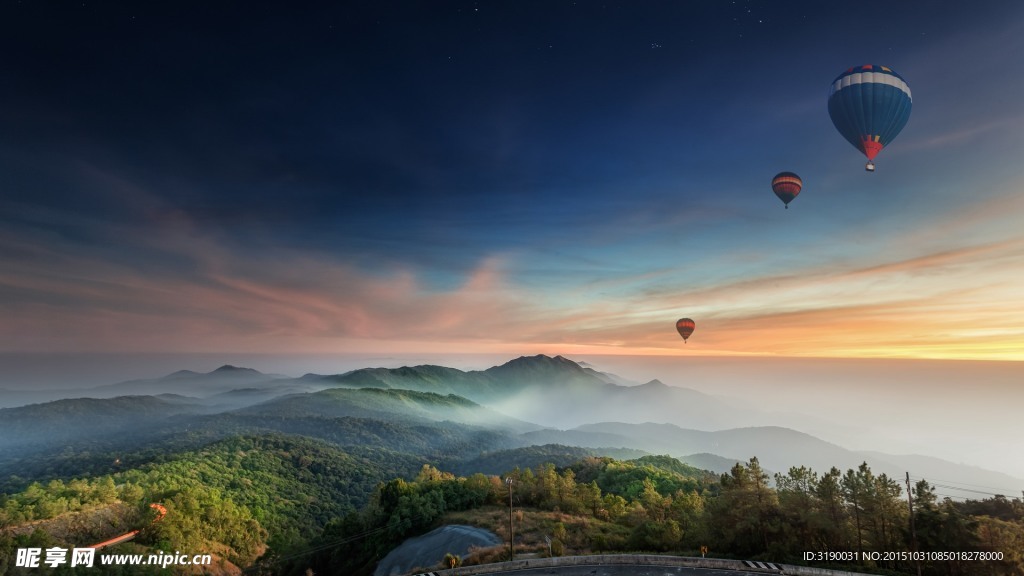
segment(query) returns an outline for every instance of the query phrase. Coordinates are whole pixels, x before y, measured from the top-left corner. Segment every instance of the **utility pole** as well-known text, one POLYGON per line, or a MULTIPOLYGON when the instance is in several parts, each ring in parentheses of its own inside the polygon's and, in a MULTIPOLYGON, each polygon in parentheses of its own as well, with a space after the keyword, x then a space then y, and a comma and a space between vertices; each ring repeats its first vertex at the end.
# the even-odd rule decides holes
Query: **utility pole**
POLYGON ((910 515, 910 526, 912 541, 911 539, 912 550, 915 556, 915 560, 917 572, 917 576, 921 576, 921 570, 920 559, 917 557, 918 547, 916 539, 916 532, 911 488, 909 476, 909 472, 906 472, 906 483, 908 495, 908 503, 910 515))
POLYGON ((514 537, 513 514, 512 490, 513 478, 510 476, 505 478, 509 491, 509 519, 510 541, 510 561, 514 561, 514 537))

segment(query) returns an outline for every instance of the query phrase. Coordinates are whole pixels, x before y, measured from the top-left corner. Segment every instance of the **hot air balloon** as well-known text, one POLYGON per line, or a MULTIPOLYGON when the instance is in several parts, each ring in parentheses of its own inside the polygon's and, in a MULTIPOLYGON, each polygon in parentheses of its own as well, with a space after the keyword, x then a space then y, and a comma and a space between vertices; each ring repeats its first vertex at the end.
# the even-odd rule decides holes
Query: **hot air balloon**
POLYGON ((907 123, 912 107, 911 91, 903 78, 890 68, 877 65, 866 65, 851 68, 839 75, 831 85, 828 101, 828 113, 839 133, 868 158, 867 171, 874 171, 873 158, 895 138, 907 123))
POLYGON ((676 323, 676 329, 683 338, 685 343, 690 335, 692 334, 695 328, 695 324, 693 320, 688 318, 681 318, 676 323))
POLYGON ((774 192, 784 203, 787 210, 788 208, 788 203, 792 201, 800 192, 802 188, 802 180, 798 175, 792 172, 781 172, 774 177, 771 185, 774 192))

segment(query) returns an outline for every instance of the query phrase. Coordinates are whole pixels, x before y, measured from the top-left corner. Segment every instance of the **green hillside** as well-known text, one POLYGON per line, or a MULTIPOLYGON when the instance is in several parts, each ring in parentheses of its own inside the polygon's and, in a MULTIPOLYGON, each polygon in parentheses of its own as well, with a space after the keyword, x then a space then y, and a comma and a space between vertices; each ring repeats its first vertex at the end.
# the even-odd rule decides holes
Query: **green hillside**
POLYGON ((59 545, 84 545, 77 540, 61 541, 39 534, 15 535, 18 526, 120 502, 143 511, 148 502, 160 502, 168 508, 166 518, 144 529, 135 543, 156 549, 201 550, 225 550, 229 561, 242 566, 252 563, 269 544, 273 550, 286 549, 319 534, 328 522, 364 507, 377 484, 395 477, 409 477, 424 464, 417 457, 379 449, 342 450, 322 442, 294 436, 267 435, 229 438, 197 450, 184 452, 165 462, 150 464, 115 474, 85 479, 30 484, 24 491, 0 497, 0 574, 10 565, 12 549, 41 541, 59 545))
MULTIPOLYGON (((804 467, 770 479, 756 459, 734 466, 730 473, 719 476, 698 471, 668 457, 646 457, 633 461, 588 457, 564 469, 548 464, 532 469, 514 469, 501 476, 472 475, 460 478, 425 466, 414 483, 396 479, 378 488, 367 508, 330 525, 308 548, 277 559, 266 558, 267 569, 276 574, 371 574, 375 560, 407 538, 446 524, 469 524, 490 530, 508 542, 509 489, 503 477, 512 477, 512 515, 516 536, 516 554, 566 555, 637 552, 695 556, 704 545, 712 557, 746 559, 802 564, 807 549, 859 555, 856 562, 811 562, 813 566, 876 574, 917 574, 917 564, 907 558, 915 548, 908 531, 908 510, 898 482, 863 465, 843 473, 834 468, 822 475, 804 467)), ((914 487, 917 550, 927 552, 919 573, 928 576, 955 574, 966 576, 1021 576, 1024 564, 1024 501, 999 497, 967 502, 940 501, 929 483, 920 482, 914 487), (954 550, 982 553, 986 561, 952 561, 928 554, 954 550)), ((484 562, 508 560, 507 544, 482 551, 468 562, 484 562)))

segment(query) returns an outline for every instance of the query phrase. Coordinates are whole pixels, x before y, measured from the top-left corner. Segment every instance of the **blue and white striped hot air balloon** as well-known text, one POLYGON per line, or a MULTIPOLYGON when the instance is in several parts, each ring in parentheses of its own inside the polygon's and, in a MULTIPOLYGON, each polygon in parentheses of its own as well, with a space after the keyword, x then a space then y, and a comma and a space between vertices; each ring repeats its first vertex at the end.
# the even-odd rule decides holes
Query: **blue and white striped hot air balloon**
POLYGON ((904 79, 889 67, 875 65, 866 65, 851 68, 839 75, 832 83, 828 100, 828 110, 835 127, 845 138, 868 158, 866 168, 869 172, 874 170, 873 158, 894 139, 908 122, 912 105, 911 91, 904 79))

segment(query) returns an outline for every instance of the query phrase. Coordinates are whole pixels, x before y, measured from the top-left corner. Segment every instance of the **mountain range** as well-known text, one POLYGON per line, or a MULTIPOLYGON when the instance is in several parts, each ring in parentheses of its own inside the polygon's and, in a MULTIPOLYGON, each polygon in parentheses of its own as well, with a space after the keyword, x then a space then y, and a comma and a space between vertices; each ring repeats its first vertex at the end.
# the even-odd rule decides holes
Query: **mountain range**
POLYGON ((786 419, 687 388, 666 385, 656 379, 639 385, 559 356, 521 357, 480 372, 430 365, 396 368, 367 368, 334 375, 307 374, 296 379, 227 365, 206 374, 183 370, 155 379, 130 381, 78 391, 74 394, 92 396, 0 409, 0 476, 39 469, 40 455, 56 453, 95 454, 98 467, 110 453, 126 452, 148 442, 150 449, 192 447, 233 434, 275 432, 312 436, 340 446, 375 446, 457 466, 499 451, 546 445, 581 448, 593 453, 669 454, 691 464, 720 473, 755 456, 765 469, 785 473, 791 467, 807 466, 822 474, 834 466, 844 471, 866 461, 874 471, 900 479, 906 475, 988 487, 989 491, 1016 495, 1024 485, 1024 480, 923 455, 899 455, 851 450, 788 427, 786 419))

